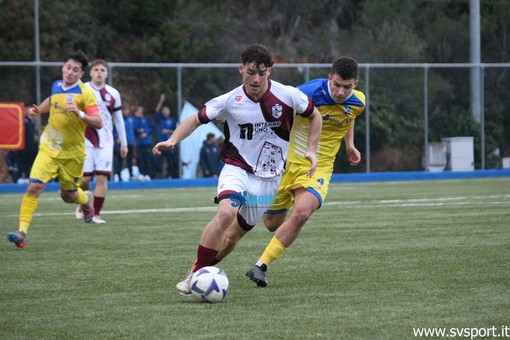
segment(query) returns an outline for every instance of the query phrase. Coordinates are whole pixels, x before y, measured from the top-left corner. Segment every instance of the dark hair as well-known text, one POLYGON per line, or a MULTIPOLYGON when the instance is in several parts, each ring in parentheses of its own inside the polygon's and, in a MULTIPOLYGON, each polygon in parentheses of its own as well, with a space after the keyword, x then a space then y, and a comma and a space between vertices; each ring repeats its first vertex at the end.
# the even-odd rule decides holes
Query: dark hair
POLYGON ((356 60, 350 57, 339 57, 333 64, 331 70, 331 74, 338 74, 341 78, 345 80, 354 79, 358 79, 358 64, 356 60))
POLYGON ((81 64, 82 66, 82 70, 86 70, 85 69, 88 65, 88 60, 86 55, 83 51, 79 50, 76 51, 71 53, 70 53, 67 59, 66 58, 66 62, 71 59, 81 64))
POLYGON ((105 60, 101 59, 96 59, 90 62, 90 66, 93 67, 97 65, 101 65, 107 68, 108 68, 108 64, 105 60))
POLYGON ((273 66, 274 62, 273 61, 271 52, 267 48, 261 44, 254 45, 250 45, 242 52, 241 57, 243 64, 249 64, 254 62, 257 68, 262 64, 268 68, 273 66))

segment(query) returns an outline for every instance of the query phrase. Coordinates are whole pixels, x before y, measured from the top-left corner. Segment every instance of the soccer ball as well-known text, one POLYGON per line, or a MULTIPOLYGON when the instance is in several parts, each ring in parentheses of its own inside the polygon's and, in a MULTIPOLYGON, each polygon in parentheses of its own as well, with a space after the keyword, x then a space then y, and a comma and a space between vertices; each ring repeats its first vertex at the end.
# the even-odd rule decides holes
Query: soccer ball
POLYGON ((191 292, 196 298, 202 302, 215 303, 221 302, 225 297, 229 290, 229 282, 225 272, 221 269, 213 266, 208 266, 200 269, 193 274, 191 281, 191 292))

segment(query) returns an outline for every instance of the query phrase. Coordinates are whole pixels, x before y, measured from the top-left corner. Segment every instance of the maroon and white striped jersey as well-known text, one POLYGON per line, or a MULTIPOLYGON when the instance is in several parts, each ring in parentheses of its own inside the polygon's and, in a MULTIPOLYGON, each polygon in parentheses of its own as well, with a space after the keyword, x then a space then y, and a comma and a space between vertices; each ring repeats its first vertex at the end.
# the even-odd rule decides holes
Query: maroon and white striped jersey
POLYGON ((114 123, 122 145, 127 146, 126 134, 125 129, 124 120, 121 108, 122 104, 120 94, 116 89, 106 83, 102 88, 98 88, 89 81, 84 84, 92 89, 95 95, 101 115, 103 123, 103 127, 100 129, 95 129, 87 126, 85 133, 85 143, 90 146, 99 147, 113 146, 114 144, 113 129, 114 123))
POLYGON ((313 111, 313 102, 304 93, 293 87, 269 80, 268 90, 257 102, 245 92, 244 84, 225 94, 212 99, 204 104, 198 115, 201 122, 205 124, 213 120, 218 120, 224 123, 224 131, 225 139, 220 151, 221 158, 227 164, 237 166, 252 174, 262 178, 269 178, 277 176, 283 173, 289 142, 289 137, 295 114, 299 114, 305 117, 309 116, 313 111))

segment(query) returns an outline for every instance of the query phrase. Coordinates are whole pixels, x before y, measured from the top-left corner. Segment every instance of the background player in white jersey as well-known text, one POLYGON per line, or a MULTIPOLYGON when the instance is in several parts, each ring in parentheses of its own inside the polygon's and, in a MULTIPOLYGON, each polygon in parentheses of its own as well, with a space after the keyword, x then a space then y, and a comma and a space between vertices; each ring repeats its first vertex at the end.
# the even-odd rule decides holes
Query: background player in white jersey
POLYGON ((152 151, 158 156, 162 151, 174 148, 176 144, 188 136, 200 125, 215 120, 223 121, 225 139, 220 151, 221 157, 225 164, 218 179, 217 197, 218 209, 216 214, 203 230, 198 247, 197 257, 186 279, 178 283, 176 287, 181 294, 190 294, 190 284, 192 273, 205 266, 214 265, 219 261, 215 258, 223 244, 225 230, 235 219, 244 230, 250 230, 262 216, 268 206, 258 204, 257 198, 248 204, 238 201, 241 196, 260 197, 273 196, 284 168, 289 141, 290 132, 296 113, 308 120, 310 125, 307 148, 303 156, 307 161, 310 175, 314 173, 317 161, 316 152, 321 126, 321 117, 310 98, 296 88, 268 80, 273 62, 271 53, 262 45, 250 45, 242 53, 239 71, 243 79, 243 84, 229 92, 207 102, 196 115, 191 116, 182 122, 167 141, 156 144, 152 151))
POLYGON ((312 80, 298 87, 302 91, 313 99, 322 116, 323 122, 318 152, 318 163, 317 170, 312 177, 306 175, 306 161, 301 155, 303 149, 306 145, 306 139, 308 127, 308 122, 297 117, 291 135, 286 169, 279 186, 274 202, 264 216, 266 227, 271 231, 276 231, 258 262, 247 271, 246 275, 259 286, 263 287, 267 285, 265 275, 268 265, 277 258, 294 242, 303 226, 313 213, 320 208, 326 197, 335 159, 341 144, 344 139, 350 165, 357 165, 361 160, 361 155, 354 145, 354 127, 355 119, 363 112, 365 105, 365 96, 362 92, 355 90, 358 84, 358 63, 350 57, 341 57, 334 62, 328 77, 312 80), (289 208, 293 208, 289 218, 285 220, 289 208))
MULTIPOLYGON (((92 80, 84 84, 92 89, 97 99, 98 105, 103 121, 103 127, 99 129, 87 127, 85 133, 85 141, 87 154, 84 165, 82 181, 80 187, 84 190, 89 190, 92 176, 95 175, 96 185, 94 192, 94 203, 95 215, 92 220, 93 223, 105 223, 100 214, 102 208, 105 200, 108 188, 108 176, 112 173, 113 161, 114 140, 113 131, 114 123, 121 143, 120 153, 122 158, 126 158, 128 151, 125 127, 121 106, 121 98, 118 90, 107 84, 106 80, 108 76, 108 66, 107 62, 101 59, 96 59, 91 62, 90 76, 92 80)), ((83 214, 79 205, 76 210, 76 218, 81 219, 83 214)))

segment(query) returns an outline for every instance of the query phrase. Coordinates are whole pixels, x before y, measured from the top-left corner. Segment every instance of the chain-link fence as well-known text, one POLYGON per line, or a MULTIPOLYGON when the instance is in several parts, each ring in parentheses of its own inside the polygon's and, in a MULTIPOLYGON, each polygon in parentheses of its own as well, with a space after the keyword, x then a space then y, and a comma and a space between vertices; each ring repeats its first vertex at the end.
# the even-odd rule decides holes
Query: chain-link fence
MULTIPOLYGON (((360 82, 358 89, 365 93, 367 100, 366 110, 356 123, 355 142, 363 157, 363 162, 357 168, 349 167, 342 148, 335 163, 335 172, 415 171, 455 170, 453 162, 457 148, 455 137, 468 137, 472 139, 471 144, 461 145, 463 156, 472 154, 472 160, 463 160, 475 169, 493 169, 502 167, 510 142, 505 131, 510 125, 506 109, 510 104, 508 93, 510 79, 506 74, 510 68, 510 64, 360 64, 360 82), (479 88, 481 100, 479 110, 473 110, 472 103, 473 84, 471 80, 472 70, 480 70, 479 88)), ((123 107, 143 105, 148 116, 153 112, 161 93, 166 93, 167 104, 177 116, 186 100, 198 108, 209 99, 240 85, 241 79, 237 69, 240 64, 230 63, 217 64, 211 63, 110 63, 109 83, 121 91, 123 107)), ((1 85, 0 101, 19 101, 27 104, 38 103, 48 95, 53 81, 60 78, 62 62, 0 62, 1 85)), ((310 79, 328 76, 331 64, 275 64, 271 78, 286 84, 298 85, 310 79)), ((87 71, 83 80, 89 80, 87 71)))

